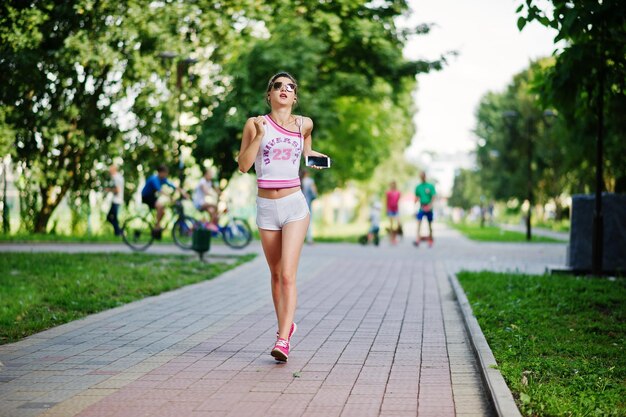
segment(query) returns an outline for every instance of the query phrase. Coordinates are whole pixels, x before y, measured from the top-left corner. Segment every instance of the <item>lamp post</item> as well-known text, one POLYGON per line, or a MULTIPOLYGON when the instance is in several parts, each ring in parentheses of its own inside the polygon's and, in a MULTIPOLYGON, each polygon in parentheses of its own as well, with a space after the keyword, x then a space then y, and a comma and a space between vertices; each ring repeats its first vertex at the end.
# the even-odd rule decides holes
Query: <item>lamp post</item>
POLYGON ((603 180, 603 152, 604 130, 604 99, 605 77, 605 70, 604 65, 601 65, 598 76, 599 80, 598 84, 597 127, 596 154, 595 203, 592 225, 593 229, 592 236, 592 273, 597 276, 601 275, 603 271, 603 219, 602 200, 603 180))
MULTIPOLYGON (((178 59, 176 65, 176 87, 178 99, 177 106, 177 114, 176 118, 177 128, 179 135, 177 143, 178 163, 178 174, 181 188, 183 186, 184 176, 184 164, 182 156, 182 132, 183 134, 182 125, 180 120, 182 113, 182 81, 184 76, 187 72, 189 66, 198 61, 193 58, 188 57, 184 58, 178 59)), ((159 53, 159 57, 165 60, 174 60, 178 55, 177 53, 169 51, 159 53)))
MULTIPOLYGON (((533 175, 532 165, 534 152, 533 151, 532 129, 535 123, 539 120, 543 121, 543 124, 550 125, 549 120, 557 116, 553 110, 545 110, 540 117, 535 115, 531 115, 526 118, 526 147, 527 195, 527 199, 529 204, 526 219, 526 240, 531 242, 532 236, 531 218, 534 197, 533 188, 533 175)), ((514 110, 503 111, 502 115, 504 116, 505 120, 512 121, 520 117, 520 113, 514 110)), ((511 126, 512 122, 508 122, 509 126, 511 126)))
POLYGON ((2 199, 3 207, 2 213, 3 225, 3 233, 8 235, 10 231, 9 218, 9 210, 7 196, 7 184, 8 164, 3 159, 3 201, 2 199))

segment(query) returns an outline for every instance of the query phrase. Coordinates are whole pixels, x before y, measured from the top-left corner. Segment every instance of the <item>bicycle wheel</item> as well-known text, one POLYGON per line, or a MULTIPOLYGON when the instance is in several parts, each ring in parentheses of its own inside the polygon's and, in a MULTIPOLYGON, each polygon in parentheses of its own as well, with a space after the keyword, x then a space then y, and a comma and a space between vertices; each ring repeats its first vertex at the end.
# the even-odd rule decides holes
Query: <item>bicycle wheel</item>
POLYGON ((240 218, 231 218, 222 231, 223 237, 226 244, 232 248, 239 249, 246 247, 250 242, 252 238, 252 231, 247 221, 240 218))
POLYGON ((194 231, 198 224, 197 220, 189 216, 182 216, 184 217, 179 217, 173 226, 172 232, 172 236, 174 241, 176 245, 182 249, 188 250, 192 248, 192 236, 194 231))
POLYGON ((132 250, 139 251, 144 251, 153 243, 152 227, 145 217, 138 216, 134 216, 124 222, 122 230, 122 236, 123 240, 132 250))

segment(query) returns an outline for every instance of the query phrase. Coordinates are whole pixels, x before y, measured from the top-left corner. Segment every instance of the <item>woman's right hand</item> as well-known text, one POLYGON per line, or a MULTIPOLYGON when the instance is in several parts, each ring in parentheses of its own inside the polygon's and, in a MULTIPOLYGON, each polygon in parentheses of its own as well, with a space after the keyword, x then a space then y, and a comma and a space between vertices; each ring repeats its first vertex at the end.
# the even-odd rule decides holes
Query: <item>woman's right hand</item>
POLYGON ((265 127, 264 127, 266 122, 264 117, 262 116, 258 116, 254 118, 253 119, 254 125, 256 129, 256 132, 255 139, 262 139, 265 133, 265 127))

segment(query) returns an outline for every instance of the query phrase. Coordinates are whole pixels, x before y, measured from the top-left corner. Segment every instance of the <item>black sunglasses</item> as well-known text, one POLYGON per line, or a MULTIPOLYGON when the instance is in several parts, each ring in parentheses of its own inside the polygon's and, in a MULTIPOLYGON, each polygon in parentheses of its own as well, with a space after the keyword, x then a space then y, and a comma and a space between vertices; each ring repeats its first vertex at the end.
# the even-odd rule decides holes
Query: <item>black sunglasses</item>
MULTIPOLYGON (((285 90, 288 92, 294 92, 296 88, 296 84, 292 83, 286 83, 285 86, 285 90)), ((272 84, 273 91, 274 90, 279 90, 282 88, 283 84, 283 82, 277 81, 272 84)))

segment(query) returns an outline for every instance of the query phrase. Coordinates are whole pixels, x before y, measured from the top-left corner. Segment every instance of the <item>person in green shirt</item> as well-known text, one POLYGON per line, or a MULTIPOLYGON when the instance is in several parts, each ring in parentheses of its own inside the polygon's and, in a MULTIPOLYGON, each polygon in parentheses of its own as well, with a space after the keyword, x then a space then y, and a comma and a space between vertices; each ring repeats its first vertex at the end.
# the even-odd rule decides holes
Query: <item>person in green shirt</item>
POLYGON ((433 201, 436 194, 434 185, 426 181, 426 175, 423 171, 420 176, 422 182, 415 188, 415 202, 420 202, 420 207, 416 216, 418 221, 417 234, 416 240, 413 244, 418 247, 421 239, 421 228, 422 220, 425 216, 428 221, 429 230, 428 243, 430 248, 433 243, 433 233, 432 229, 433 213, 433 201))

